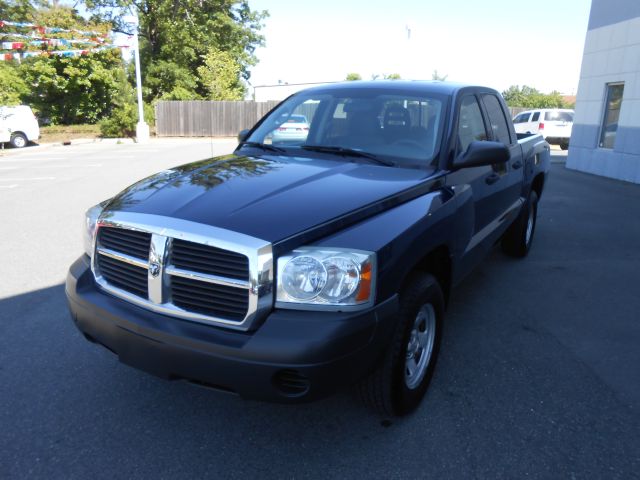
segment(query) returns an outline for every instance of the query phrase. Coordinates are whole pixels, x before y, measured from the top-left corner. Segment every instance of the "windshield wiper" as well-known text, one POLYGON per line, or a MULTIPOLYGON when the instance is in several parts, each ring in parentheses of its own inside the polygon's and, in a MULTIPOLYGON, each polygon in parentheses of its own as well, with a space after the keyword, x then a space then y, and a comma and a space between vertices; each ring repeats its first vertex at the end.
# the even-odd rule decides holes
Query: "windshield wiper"
POLYGON ((311 145, 302 145, 300 148, 307 150, 328 153, 332 153, 349 156, 364 158, 374 161, 376 163, 387 166, 393 166, 397 165, 393 162, 382 159, 370 153, 355 149, 337 146, 311 145))
POLYGON ((264 150, 270 151, 278 153, 286 153, 287 151, 283 148, 278 147, 268 144, 261 143, 257 142, 248 141, 244 141, 239 143, 238 147, 246 146, 260 148, 264 150))

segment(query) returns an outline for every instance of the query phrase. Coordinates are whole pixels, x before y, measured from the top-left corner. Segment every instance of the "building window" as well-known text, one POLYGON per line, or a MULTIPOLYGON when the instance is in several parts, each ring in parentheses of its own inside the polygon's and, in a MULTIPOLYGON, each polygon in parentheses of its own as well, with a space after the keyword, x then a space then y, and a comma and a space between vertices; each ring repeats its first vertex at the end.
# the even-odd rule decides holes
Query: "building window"
POLYGON ((605 110, 602 125, 599 146, 603 148, 613 149, 615 142, 624 90, 624 83, 618 83, 614 84, 607 84, 607 94, 605 106, 605 110))

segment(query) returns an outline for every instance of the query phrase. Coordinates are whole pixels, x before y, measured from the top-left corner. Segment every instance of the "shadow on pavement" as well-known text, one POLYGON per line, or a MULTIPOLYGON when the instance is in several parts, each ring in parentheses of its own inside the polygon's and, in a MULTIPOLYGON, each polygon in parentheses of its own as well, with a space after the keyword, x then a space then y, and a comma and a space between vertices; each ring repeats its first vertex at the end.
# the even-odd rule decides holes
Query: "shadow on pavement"
POLYGON ((516 262, 497 251, 455 291, 449 310, 442 353, 432 387, 419 410, 405 419, 384 422, 345 393, 309 405, 287 406, 253 402, 191 386, 157 379, 120 364, 111 352, 86 341, 73 326, 68 314, 62 284, 0 300, 0 478, 46 477, 191 478, 204 476, 230 478, 258 475, 269 478, 380 477, 512 478, 539 477, 631 478, 640 469, 638 419, 640 373, 637 280, 639 227, 640 189, 556 168, 540 205, 536 243, 528 259, 516 262))

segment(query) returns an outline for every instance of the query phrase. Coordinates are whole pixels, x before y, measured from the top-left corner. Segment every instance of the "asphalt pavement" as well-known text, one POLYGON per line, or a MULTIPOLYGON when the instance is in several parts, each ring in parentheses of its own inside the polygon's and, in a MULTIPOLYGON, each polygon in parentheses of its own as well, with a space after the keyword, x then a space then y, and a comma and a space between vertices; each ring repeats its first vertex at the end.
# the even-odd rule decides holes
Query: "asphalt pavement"
POLYGON ((63 282, 69 264, 81 254, 82 211, 145 175, 185 162, 232 151, 234 141, 157 140, 145 145, 96 144, 27 149, 0 157, 0 479, 117 478, 548 478, 623 479, 640 478, 640 186, 565 170, 562 153, 556 152, 548 185, 541 199, 536 237, 529 258, 515 261, 496 251, 454 291, 447 318, 444 342, 434 380, 424 402, 414 414, 402 419, 381 418, 361 406, 348 391, 309 405, 289 406, 253 402, 184 384, 157 379, 119 363, 111 353, 86 341, 76 330, 67 313, 63 282))

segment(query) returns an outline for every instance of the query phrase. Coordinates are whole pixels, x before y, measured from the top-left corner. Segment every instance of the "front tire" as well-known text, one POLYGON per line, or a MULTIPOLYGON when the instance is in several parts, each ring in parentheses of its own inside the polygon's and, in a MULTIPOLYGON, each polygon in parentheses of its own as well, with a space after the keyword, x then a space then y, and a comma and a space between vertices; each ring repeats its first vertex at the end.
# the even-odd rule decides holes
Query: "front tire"
POLYGON ((441 288, 434 276, 423 273, 418 273, 411 276, 406 286, 400 294, 400 306, 397 325, 391 344, 375 370, 359 384, 362 400, 383 415, 396 416, 408 414, 417 407, 425 394, 433 375, 441 341, 444 310, 444 298, 441 288))
POLYGON ((503 237, 501 244, 503 251, 509 255, 516 257, 525 257, 528 253, 531 247, 537 221, 538 194, 532 189, 527 200, 523 206, 522 212, 519 216, 509 228, 503 237))
POLYGON ((28 143, 28 141, 25 135, 21 133, 14 133, 13 135, 12 133, 10 140, 10 144, 15 148, 21 148, 25 147, 28 143))

